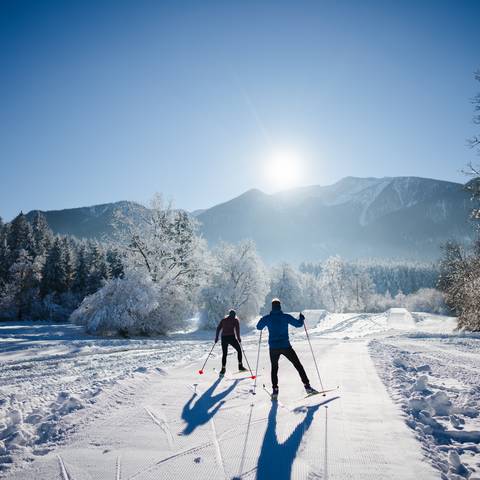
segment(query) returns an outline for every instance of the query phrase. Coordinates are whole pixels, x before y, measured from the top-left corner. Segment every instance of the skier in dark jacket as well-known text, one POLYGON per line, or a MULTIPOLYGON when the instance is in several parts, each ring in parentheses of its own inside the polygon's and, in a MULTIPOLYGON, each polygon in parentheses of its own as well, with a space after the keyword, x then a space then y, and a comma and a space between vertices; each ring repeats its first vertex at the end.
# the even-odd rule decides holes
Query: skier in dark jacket
POLYGON ((222 367, 219 375, 225 375, 228 347, 230 344, 237 352, 239 371, 246 371, 242 363, 242 353, 240 345, 241 340, 240 335, 240 330, 239 321, 234 310, 230 310, 229 315, 221 320, 216 329, 216 334, 215 343, 218 342, 220 331, 222 332, 221 336, 222 354, 222 367))
POLYGON ((260 330, 267 327, 269 331, 269 349, 271 364, 272 397, 278 396, 278 364, 280 356, 283 355, 291 362, 298 372, 306 390, 307 394, 317 393, 311 386, 305 371, 296 353, 289 342, 288 324, 298 328, 304 325, 304 316, 301 312, 298 319, 294 318, 293 316, 285 313, 281 310, 281 304, 279 299, 273 299, 271 313, 261 318, 257 324, 257 329, 260 330))

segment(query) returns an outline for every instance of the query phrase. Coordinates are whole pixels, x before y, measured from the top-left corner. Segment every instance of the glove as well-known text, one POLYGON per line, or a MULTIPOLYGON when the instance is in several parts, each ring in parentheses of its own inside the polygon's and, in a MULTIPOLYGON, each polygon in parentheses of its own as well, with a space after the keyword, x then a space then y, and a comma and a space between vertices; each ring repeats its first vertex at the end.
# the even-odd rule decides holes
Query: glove
POLYGON ((238 340, 238 341, 240 344, 242 340, 241 339, 240 337, 238 340))
POLYGON ((215 339, 215 343, 219 342, 218 341, 218 337, 216 338, 215 339))
POLYGON ((299 319, 303 321, 305 320, 305 315, 304 317, 303 313, 300 312, 299 317, 299 319))

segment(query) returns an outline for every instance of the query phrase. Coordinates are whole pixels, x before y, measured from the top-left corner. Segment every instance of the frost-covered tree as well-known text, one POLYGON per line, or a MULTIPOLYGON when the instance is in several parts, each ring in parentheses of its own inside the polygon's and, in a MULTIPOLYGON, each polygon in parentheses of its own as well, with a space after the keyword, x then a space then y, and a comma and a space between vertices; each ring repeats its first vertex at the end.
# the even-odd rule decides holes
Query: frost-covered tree
POLYGON ((358 311, 364 311, 369 303, 370 297, 375 291, 375 286, 367 270, 356 265, 350 264, 346 262, 339 256, 334 256, 327 259, 323 266, 322 273, 320 279, 323 297, 323 302, 327 309, 335 312, 358 311))
POLYGON ((346 293, 348 280, 346 273, 346 264, 338 255, 327 259, 323 266, 321 277, 320 279, 322 287, 324 302, 328 310, 335 312, 344 312, 348 303, 346 293))
POLYGON ((74 246, 72 242, 67 236, 62 239, 62 261, 65 281, 64 290, 67 291, 71 291, 73 284, 75 280, 75 267, 74 250, 74 246))
POLYGON ((206 251, 205 242, 197 235, 197 222, 185 212, 173 209, 171 205, 164 206, 159 197, 152 202, 151 209, 142 217, 136 216, 134 222, 130 216, 119 213, 117 217, 118 247, 124 260, 124 277, 107 281, 101 289, 86 298, 71 317, 73 321, 90 325, 88 330, 102 333, 114 331, 131 334, 158 334, 171 332, 185 325, 187 320, 195 313, 198 291, 203 281, 206 271, 205 257, 206 251), (142 289, 146 289, 149 304, 143 305, 145 298, 141 293, 142 289), (115 292, 125 292, 121 296, 115 292), (125 293, 131 291, 130 296, 125 293))
POLYGON ((447 304, 458 316, 458 322, 459 328, 474 331, 480 331, 480 241, 471 252, 467 250, 459 244, 454 242, 449 242, 444 247, 444 251, 441 263, 441 271, 439 283, 439 288, 445 295, 445 300, 447 304))
POLYGON ((75 272, 74 281, 72 286, 72 290, 83 298, 88 290, 89 266, 86 248, 85 244, 81 244, 77 250, 75 272))
POLYGON ((248 321, 255 317, 259 312, 265 301, 265 297, 268 291, 268 276, 264 265, 256 250, 254 242, 250 241, 243 241, 237 244, 221 243, 213 252, 213 263, 207 283, 201 293, 201 324, 207 328, 216 326, 221 318, 231 309, 235 310, 241 320, 248 321))
POLYGON ((31 223, 32 227, 33 244, 34 254, 36 256, 45 256, 50 248, 53 242, 53 235, 51 230, 48 225, 47 221, 44 215, 40 212, 36 212, 34 217, 31 223))
MULTIPOLYGON (((9 257, 10 259, 9 249, 7 241, 7 237, 8 225, 4 224, 0 217, 0 289, 7 281, 7 276, 9 268, 9 257)), ((1 290, 0 293, 1 296, 1 290)))
POLYGON ((12 303, 10 306, 11 311, 15 313, 15 317, 20 320, 28 317, 38 298, 38 285, 40 276, 40 272, 35 262, 26 250, 22 249, 18 252, 17 258, 9 270, 9 280, 8 297, 12 303))
POLYGON ((175 299, 168 303, 162 303, 165 299, 161 294, 158 283, 153 282, 150 276, 143 272, 130 270, 124 278, 114 278, 106 282, 103 288, 91 295, 87 296, 78 309, 73 312, 70 318, 72 322, 85 326, 88 332, 98 334, 144 335, 163 334, 173 331, 184 326, 183 317, 175 315, 178 311, 175 299), (167 316, 169 321, 165 322, 167 316))
POLYGON ((89 273, 87 283, 87 291, 89 294, 98 291, 103 285, 106 280, 110 278, 109 264, 108 266, 105 252, 103 248, 98 242, 90 241, 88 245, 89 249, 89 273))
POLYGON ((54 241, 52 246, 49 251, 46 258, 42 273, 42 277, 40 285, 40 292, 42 297, 44 297, 50 293, 64 293, 67 289, 67 275, 65 269, 65 264, 63 260, 63 244, 61 238, 57 237, 54 241))
POLYGON ((375 291, 375 286, 368 272, 364 269, 353 267, 349 273, 349 278, 350 280, 347 285, 347 289, 349 290, 348 299, 348 309, 351 311, 364 311, 366 310, 371 298, 375 291))
POLYGON ((18 216, 13 219, 9 226, 7 240, 10 256, 10 266, 14 263, 18 257, 21 250, 26 251, 30 255, 35 255, 35 248, 31 224, 28 221, 22 211, 18 216))
POLYGON ((281 300, 283 310, 289 312, 296 311, 300 311, 304 308, 301 282, 299 273, 290 265, 286 263, 285 263, 273 268, 270 274, 270 291, 267 297, 267 304, 269 304, 268 299, 277 298, 281 300))
POLYGON ((106 258, 111 278, 120 278, 124 276, 124 267, 121 254, 116 247, 110 247, 107 251, 106 258))
POLYGON ((321 284, 319 278, 312 274, 306 273, 301 273, 299 276, 302 298, 301 305, 302 303, 302 309, 319 309, 324 307, 322 296, 322 289, 321 284))

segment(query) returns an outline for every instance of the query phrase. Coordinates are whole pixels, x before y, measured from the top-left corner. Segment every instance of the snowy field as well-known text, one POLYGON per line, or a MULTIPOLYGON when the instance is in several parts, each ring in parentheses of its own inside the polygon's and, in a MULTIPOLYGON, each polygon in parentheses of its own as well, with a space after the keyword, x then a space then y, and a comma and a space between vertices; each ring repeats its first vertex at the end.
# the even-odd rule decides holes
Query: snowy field
MULTIPOLYGON (((479 356, 480 337, 454 334, 455 318, 413 313, 403 326, 390 314, 331 314, 321 311, 306 311, 307 323, 325 387, 340 387, 324 397, 303 398, 302 387, 292 367, 283 359, 280 365, 280 395, 278 404, 272 404, 261 384, 270 385, 267 343, 262 344, 256 396, 251 395, 252 380, 235 372, 236 359, 230 354, 227 376, 220 381, 213 369, 220 364, 220 347, 216 348, 203 376, 196 373, 212 342, 212 332, 190 332, 163 339, 100 339, 84 335, 78 326, 42 323, 0 324, 0 477, 17 480, 36 479, 84 480, 99 479, 253 478, 298 479, 334 478, 343 479, 480 479, 479 356)), ((304 331, 292 329, 292 341, 315 388, 319 384, 304 331)), ((244 347, 250 364, 255 362, 259 334, 252 330, 244 335, 244 347)))

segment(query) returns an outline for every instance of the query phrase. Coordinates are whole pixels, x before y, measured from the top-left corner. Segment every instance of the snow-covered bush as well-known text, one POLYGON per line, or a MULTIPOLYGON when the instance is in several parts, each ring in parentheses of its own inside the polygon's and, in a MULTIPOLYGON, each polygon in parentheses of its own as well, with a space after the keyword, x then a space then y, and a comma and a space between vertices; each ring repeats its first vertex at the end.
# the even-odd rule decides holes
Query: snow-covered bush
POLYGON ((87 332, 95 334, 114 334, 143 335, 164 334, 182 327, 189 312, 187 304, 178 300, 175 295, 170 296, 169 292, 160 288, 149 276, 141 272, 130 271, 125 277, 110 280, 97 292, 85 298, 81 305, 72 314, 70 318, 72 322, 86 327, 87 332))
POLYGON ((441 314, 446 312, 447 308, 445 304, 444 295, 439 291, 435 289, 429 289, 425 288, 420 290, 405 297, 405 307, 410 311, 433 313, 441 314))
POLYGON ((213 252, 213 265, 206 285, 202 290, 200 295, 202 308, 201 312, 200 323, 204 328, 210 328, 216 326, 221 318, 232 308, 236 310, 240 320, 248 321, 255 317, 259 312, 265 301, 265 297, 268 290, 268 276, 262 261, 257 253, 255 245, 252 241, 244 241, 235 245, 224 243, 220 244, 213 252))
POLYGON ((403 294, 401 291, 393 298, 388 291, 384 294, 375 294, 371 296, 366 308, 370 312, 383 312, 391 308, 405 308, 410 311, 442 314, 446 312, 447 308, 444 299, 444 295, 439 291, 435 289, 426 288, 421 289, 417 292, 407 295, 403 294))
POLYGON ((116 332, 133 335, 163 334, 183 328, 197 308, 198 292, 203 282, 207 267, 205 242, 196 234, 197 224, 186 212, 175 210, 169 205, 165 207, 158 196, 152 203, 152 209, 143 217, 133 219, 127 216, 117 218, 120 235, 118 249, 122 252, 124 264, 124 277, 107 281, 99 291, 85 298, 80 306, 71 316, 72 321, 86 325, 88 332, 105 334, 116 332))

